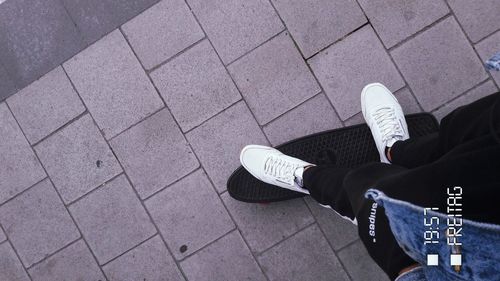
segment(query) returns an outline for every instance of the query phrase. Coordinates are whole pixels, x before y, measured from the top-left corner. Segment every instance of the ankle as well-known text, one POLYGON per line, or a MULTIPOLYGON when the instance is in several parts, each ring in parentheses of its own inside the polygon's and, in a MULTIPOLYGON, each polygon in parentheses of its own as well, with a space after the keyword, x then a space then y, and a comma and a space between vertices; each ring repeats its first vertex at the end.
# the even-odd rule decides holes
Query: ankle
POLYGON ((393 147, 386 147, 385 152, 386 156, 390 163, 391 162, 392 162, 391 148, 393 147))

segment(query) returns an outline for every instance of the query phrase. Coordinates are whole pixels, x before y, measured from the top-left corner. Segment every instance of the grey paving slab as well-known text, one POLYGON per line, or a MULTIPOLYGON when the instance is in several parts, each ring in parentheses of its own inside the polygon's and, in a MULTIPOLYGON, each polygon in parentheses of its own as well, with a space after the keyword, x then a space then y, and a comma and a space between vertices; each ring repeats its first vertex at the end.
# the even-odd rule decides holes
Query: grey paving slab
POLYGON ((391 54, 416 97, 425 111, 430 111, 438 107, 447 101, 461 94, 488 77, 480 61, 467 40, 456 21, 451 16, 420 34, 392 51, 391 54))
POLYGON ((500 23, 498 20, 498 15, 500 12, 500 3, 495 0, 469 1, 464 0, 449 0, 447 1, 461 25, 469 37, 474 42, 476 42, 500 28, 500 23))
POLYGON ((62 0, 62 2, 76 24, 81 33, 87 43, 91 43, 95 41, 152 5, 158 2, 158 0, 130 0, 126 1, 114 0, 62 0))
POLYGON ((221 237, 235 227, 234 224, 217 194, 208 179, 206 175, 202 170, 199 170, 155 195, 146 201, 146 207, 151 215, 176 259, 181 259, 195 252, 209 243, 221 237))
POLYGON ((244 102, 239 102, 185 135, 191 144, 195 152, 208 175, 212 180, 218 192, 223 192, 226 188, 226 182, 231 173, 240 165, 239 160, 239 154, 242 148, 248 144, 255 144, 268 145, 267 140, 244 102))
POLYGON ((366 123, 361 111, 355 115, 344 121, 344 125, 346 126, 350 126, 360 124, 366 123))
POLYGON ((155 229, 145 210, 136 196, 131 186, 123 174, 114 179, 80 200, 69 206, 69 209, 80 229, 89 246, 101 265, 104 263, 132 248, 153 235, 155 233, 155 229))
POLYGON ((204 121, 226 108, 237 101, 241 98, 236 87, 208 41, 204 40, 195 46, 153 72, 151 73, 151 77, 170 110, 178 122, 183 131, 187 131, 200 124, 204 121))
POLYGON ((178 179, 190 173, 199 166, 198 162, 187 142, 169 112, 165 108, 159 112, 151 116, 113 139, 110 143, 118 159, 123 166, 133 185, 141 198, 145 198, 178 179))
POLYGON ((64 8, 58 0, 20 0, 18 1, 5 1, 0 8, 0 50, 0 60, 12 79, 19 87, 23 87, 52 69, 79 51, 84 47, 84 42, 78 30, 64 8))
POLYGON ((366 23, 366 18, 356 1, 352 0, 319 0, 307 1, 295 0, 289 1, 271 0, 300 49, 304 57, 308 58, 329 45, 366 23))
POLYGON ((85 104, 107 139, 111 138, 142 119, 163 107, 163 103, 119 30, 116 30, 78 54, 63 65, 85 104))
POLYGON ((358 241, 341 250, 338 255, 344 266, 349 273, 353 281, 363 281, 367 280, 380 281, 387 281, 391 280, 387 276, 370 257, 364 246, 361 241, 358 241))
POLYGON ((463 95, 452 101, 446 104, 442 107, 433 112, 437 119, 440 120, 455 109, 461 106, 466 105, 475 101, 481 98, 498 92, 498 89, 494 83, 490 80, 473 89, 469 91, 463 95))
POLYGON ((14 251, 9 243, 0 243, 0 280, 6 280, 27 281, 31 281, 27 274, 23 268, 21 263, 17 257, 14 251))
POLYGON ((334 250, 338 250, 352 242, 358 239, 358 230, 356 226, 349 221, 343 218, 330 208, 326 208, 320 205, 310 197, 307 197, 305 200, 316 220, 318 224, 322 230, 326 238, 334 250))
POLYGON ((17 90, 17 88, 13 80, 12 80, 7 72, 4 67, 0 64, 0 101, 2 101, 12 94, 17 90))
POLYGON ((259 47, 230 65, 228 69, 251 110, 260 124, 265 124, 311 97, 320 92, 320 88, 301 56, 287 32, 284 32, 259 47))
POLYGON ((309 224, 313 223, 314 219, 302 199, 297 199, 284 202, 278 202, 267 204, 257 204, 240 202, 233 199, 226 191, 221 197, 228 209, 251 250, 256 253, 262 252, 284 239, 290 236, 309 224))
POLYGON ((247 1, 243 0, 230 1, 220 0, 209 1, 199 0, 187 0, 188 3, 219 54, 224 64, 227 64, 254 48, 284 29, 284 27, 275 11, 269 2, 264 0, 247 1))
POLYGON ((85 108, 77 94, 74 90, 62 67, 57 68, 46 74, 41 78, 7 99, 7 102, 13 114, 19 123, 28 141, 33 144, 39 141, 74 118, 85 111, 85 108))
POLYGON ((36 145, 35 149, 41 161, 65 203, 69 203, 77 199, 108 180, 119 174, 122 170, 112 152, 97 128, 88 113, 66 127, 36 145))
POLYGON ((314 133, 336 128, 342 127, 342 123, 324 94, 320 94, 286 113, 263 127, 264 132, 273 146, 277 145, 296 138, 314 133))
POLYGON ((0 228, 0 242, 2 242, 6 240, 7 240, 7 238, 3 230, 0 228))
POLYGON ((82 240, 78 240, 78 241, 38 264, 28 270, 33 281, 73 280, 105 280, 104 276, 87 246, 82 240))
POLYGON ((420 106, 415 98, 411 93, 409 89, 405 87, 405 88, 399 90, 394 93, 394 94, 401 106, 403 110, 404 114, 410 114, 422 112, 422 110, 420 106))
POLYGON ((257 258, 265 273, 271 281, 278 280, 295 281, 319 281, 323 280, 334 281, 343 280, 345 281, 350 280, 339 261, 330 247, 317 225, 313 225, 298 233, 284 242, 277 245, 257 258))
POLYGON ((184 0, 163 0, 148 9, 123 25, 122 28, 130 43, 135 52, 146 69, 150 69, 173 56, 194 43, 204 37, 204 33, 198 25, 193 15, 186 4, 184 0))
POLYGON ((238 231, 234 231, 188 258, 180 264, 188 280, 192 281, 203 280, 216 280, 221 281, 244 280, 260 281, 266 279, 244 242, 238 231))
POLYGON ((5 103, 0 103, 0 163, 2 163, 0 166, 0 203, 2 203, 41 180, 46 176, 42 167, 15 120, 5 103))
POLYGON ((19 255, 24 265, 28 267, 60 249, 80 237, 80 235, 74 223, 57 194, 51 182, 46 179, 12 200, 6 203, 0 207, 0 223, 4 228, 9 239, 19 255))
MULTIPOLYGON (((482 60, 484 62, 490 58, 494 55, 500 52, 500 30, 479 43, 475 45, 475 48, 482 60)), ((491 75, 497 84, 500 88, 500 71, 489 71, 491 75)))
POLYGON ((369 19, 371 24, 379 36, 386 47, 389 48, 437 20, 447 14, 449 11, 448 7, 443 0, 397 1, 399 0, 359 0, 359 3, 369 19))
POLYGON ((152 281, 170 280, 169 281, 185 280, 177 267, 160 237, 157 235, 111 262, 102 268, 110 281, 137 281, 141 280, 152 281))
POLYGON ((385 85, 392 91, 396 91, 404 86, 404 82, 390 58, 382 44, 371 27, 367 25, 308 60, 317 78, 342 119, 345 120, 352 116, 361 110, 360 103, 360 95, 361 91, 366 84, 374 82, 379 82, 385 85))

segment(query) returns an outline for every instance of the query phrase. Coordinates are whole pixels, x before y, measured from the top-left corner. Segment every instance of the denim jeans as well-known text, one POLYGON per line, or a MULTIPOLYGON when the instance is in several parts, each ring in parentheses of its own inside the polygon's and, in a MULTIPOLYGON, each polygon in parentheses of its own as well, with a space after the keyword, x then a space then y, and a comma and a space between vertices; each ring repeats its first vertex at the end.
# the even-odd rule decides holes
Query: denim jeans
MULTIPOLYGON (((429 228, 423 223, 426 216, 437 217, 439 222, 434 227, 438 225, 443 234, 448 227, 447 214, 426 210, 422 207, 400 200, 393 199, 387 196, 382 192, 375 189, 371 189, 366 192, 366 197, 373 200, 383 207, 393 233, 401 248, 411 257, 421 265, 421 269, 411 271, 400 276, 397 280, 402 281, 425 280, 469 280, 485 281, 500 280, 500 225, 482 223, 464 219, 462 225, 462 234, 459 248, 449 245, 447 235, 442 235, 435 241, 439 243, 425 243, 424 234, 429 228), (458 269, 451 265, 451 254, 461 254, 461 265, 458 269), (427 265, 427 254, 438 254, 438 265, 432 266, 427 265)), ((498 206, 490 206, 494 209, 498 206)))

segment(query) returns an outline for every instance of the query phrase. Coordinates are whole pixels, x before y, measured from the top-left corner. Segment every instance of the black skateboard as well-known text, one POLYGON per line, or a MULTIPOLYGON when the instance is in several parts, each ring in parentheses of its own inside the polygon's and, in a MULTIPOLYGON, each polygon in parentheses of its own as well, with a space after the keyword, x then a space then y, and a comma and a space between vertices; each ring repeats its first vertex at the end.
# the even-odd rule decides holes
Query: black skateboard
MULTIPOLYGON (((276 147, 280 151, 288 155, 299 158, 311 163, 320 164, 334 163, 338 166, 343 167, 353 168, 369 162, 376 162, 380 161, 379 155, 372 137, 370 130, 366 124, 352 126, 326 131, 306 136, 287 142, 276 147)), ((255 203, 275 202, 297 198, 305 196, 303 193, 296 192, 267 184, 258 180, 241 166, 231 174, 227 182, 227 190, 232 197, 240 201, 255 203)), ((438 123, 433 115, 426 113, 420 113, 406 116, 410 137, 416 137, 426 135, 438 131, 438 123)))

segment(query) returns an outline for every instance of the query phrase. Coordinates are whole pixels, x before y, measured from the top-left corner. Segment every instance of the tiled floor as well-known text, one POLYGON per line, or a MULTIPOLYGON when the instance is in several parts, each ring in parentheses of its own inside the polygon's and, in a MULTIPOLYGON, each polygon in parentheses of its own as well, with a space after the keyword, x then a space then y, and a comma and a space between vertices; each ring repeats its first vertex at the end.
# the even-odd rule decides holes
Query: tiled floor
MULTIPOLYGON (((437 0, 408 1, 386 0, 251 0, 217 1, 185 0, 153 0, 117 1, 48 1, 42 14, 40 0, 23 11, 32 18, 33 23, 20 22, 10 40, 0 36, 0 45, 9 52, 0 54, 0 100, 19 90, 0 104, 0 280, 288 280, 388 280, 380 269, 371 261, 357 236, 356 228, 309 198, 269 204, 248 204, 233 200, 226 191, 225 181, 238 164, 238 151, 247 143, 275 145, 303 135, 362 122, 358 97, 364 84, 376 81, 386 84, 395 93, 407 113, 432 111, 439 119, 458 106, 498 91, 500 74, 485 72, 481 62, 500 49, 500 21, 494 19, 500 12, 499 1, 437 0), (27 36, 52 18, 59 19, 44 33, 71 43, 67 49, 51 44, 33 53, 42 41, 27 36), (34 78, 28 71, 47 74, 24 88, 18 83, 34 78), (30 55, 44 58, 35 64, 11 59, 30 55), (120 26, 135 11, 152 6, 120 26), (98 40, 71 58, 73 51, 98 40)), ((8 0, 0 5, 0 35, 7 34, 3 23, 16 24, 10 13, 28 2, 8 0)))

